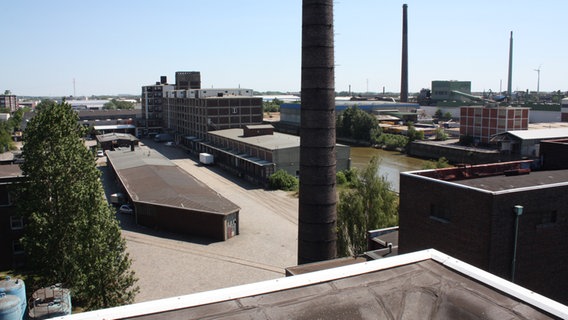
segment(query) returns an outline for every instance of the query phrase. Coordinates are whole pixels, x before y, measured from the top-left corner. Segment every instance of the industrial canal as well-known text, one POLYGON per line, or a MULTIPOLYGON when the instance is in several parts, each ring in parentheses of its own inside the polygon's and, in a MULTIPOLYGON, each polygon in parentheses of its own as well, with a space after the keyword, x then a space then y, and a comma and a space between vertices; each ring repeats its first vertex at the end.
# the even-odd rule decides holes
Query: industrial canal
POLYGON ((410 157, 405 154, 395 151, 389 151, 368 147, 351 147, 350 155, 351 157, 351 167, 359 169, 364 169, 368 164, 370 160, 373 156, 377 156, 380 160, 378 174, 385 177, 391 184, 392 191, 399 192, 399 176, 400 172, 424 169, 423 168, 425 160, 416 158, 410 157))

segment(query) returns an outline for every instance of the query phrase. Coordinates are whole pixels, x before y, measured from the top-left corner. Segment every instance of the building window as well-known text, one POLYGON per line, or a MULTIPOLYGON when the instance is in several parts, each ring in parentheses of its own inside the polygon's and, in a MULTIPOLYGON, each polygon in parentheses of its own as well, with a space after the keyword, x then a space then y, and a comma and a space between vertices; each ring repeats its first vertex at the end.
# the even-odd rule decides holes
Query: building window
POLYGON ((23 217, 14 216, 10 216, 10 222, 11 230, 19 230, 23 229, 23 217))
POLYGON ((449 209, 441 205, 431 204, 430 207, 430 218, 437 221, 444 223, 449 223, 451 220, 451 214, 449 209))
POLYGON ((21 240, 13 240, 12 243, 13 254, 15 255, 19 255, 24 254, 24 250, 23 246, 20 241, 21 240))
POLYGON ((557 217, 557 211, 553 210, 554 211, 541 212, 540 215, 541 220, 539 225, 536 226, 538 227, 547 227, 552 226, 556 224, 558 220, 557 217))
POLYGON ((7 206, 11 205, 11 199, 10 194, 6 187, 7 186, 0 186, 0 206, 7 206))

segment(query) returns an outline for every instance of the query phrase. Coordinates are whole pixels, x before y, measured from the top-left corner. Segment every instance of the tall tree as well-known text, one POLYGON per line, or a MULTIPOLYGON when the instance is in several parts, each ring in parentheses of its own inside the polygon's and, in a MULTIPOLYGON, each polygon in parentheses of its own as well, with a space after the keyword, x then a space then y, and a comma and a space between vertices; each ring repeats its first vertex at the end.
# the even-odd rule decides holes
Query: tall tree
POLYGON ((301 96, 300 167, 298 256, 299 264, 336 258, 336 212, 337 198, 336 194, 335 111, 333 18, 333 0, 302 0, 302 51, 301 96))
POLYGON ((132 302, 138 290, 135 286, 136 278, 130 269, 131 261, 125 250, 125 241, 121 235, 120 227, 111 209, 105 201, 99 171, 96 167, 93 155, 84 145, 81 139, 84 129, 78 123, 78 116, 67 103, 46 104, 28 124, 24 133, 24 147, 23 154, 26 161, 20 166, 27 179, 20 189, 18 203, 20 212, 26 218, 27 224, 23 242, 32 271, 38 275, 41 281, 46 285, 59 282, 72 289, 74 300, 87 309, 93 309, 115 306, 132 302))
POLYGON ((398 198, 396 194, 390 190, 390 184, 385 177, 378 175, 378 169, 380 162, 379 158, 373 157, 368 165, 363 171, 359 172, 353 184, 353 188, 345 190, 340 193, 340 198, 338 208, 338 256, 356 256, 365 252, 367 247, 367 231, 394 226, 398 224, 398 198))

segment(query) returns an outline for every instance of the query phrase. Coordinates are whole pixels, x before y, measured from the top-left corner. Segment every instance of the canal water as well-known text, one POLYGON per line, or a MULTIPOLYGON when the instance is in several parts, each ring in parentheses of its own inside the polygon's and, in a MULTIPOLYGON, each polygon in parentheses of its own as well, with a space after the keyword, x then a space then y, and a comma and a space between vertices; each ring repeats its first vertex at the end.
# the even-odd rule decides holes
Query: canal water
POLYGON ((377 156, 380 160, 378 171, 378 174, 385 177, 391 184, 391 189, 398 193, 399 191, 399 176, 400 172, 410 171, 423 169, 425 160, 409 157, 402 153, 395 151, 389 151, 368 147, 351 147, 350 155, 351 159, 351 166, 358 169, 362 169, 366 168, 370 160, 373 156, 377 156))

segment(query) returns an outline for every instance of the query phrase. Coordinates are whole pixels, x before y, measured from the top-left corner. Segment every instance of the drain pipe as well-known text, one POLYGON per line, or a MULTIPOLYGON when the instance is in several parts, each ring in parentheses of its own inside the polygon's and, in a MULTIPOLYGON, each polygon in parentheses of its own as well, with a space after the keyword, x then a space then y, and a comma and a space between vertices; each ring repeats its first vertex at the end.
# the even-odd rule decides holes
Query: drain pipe
POLYGON ((516 255, 517 249, 518 231, 519 217, 522 215, 524 207, 520 205, 515 205, 513 209, 514 209, 515 217, 515 226, 514 241, 513 256, 511 270, 511 282, 515 283, 516 255))

